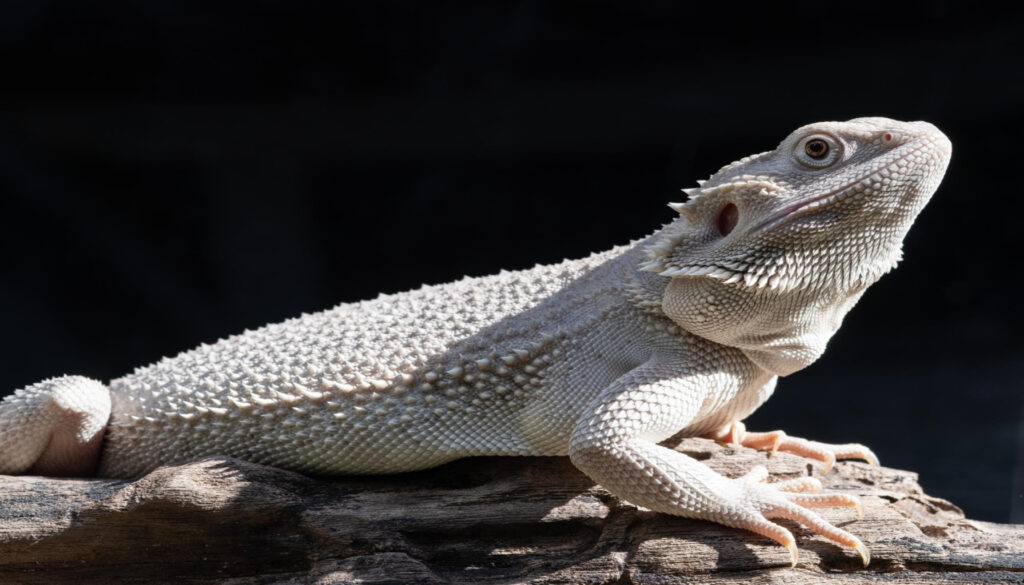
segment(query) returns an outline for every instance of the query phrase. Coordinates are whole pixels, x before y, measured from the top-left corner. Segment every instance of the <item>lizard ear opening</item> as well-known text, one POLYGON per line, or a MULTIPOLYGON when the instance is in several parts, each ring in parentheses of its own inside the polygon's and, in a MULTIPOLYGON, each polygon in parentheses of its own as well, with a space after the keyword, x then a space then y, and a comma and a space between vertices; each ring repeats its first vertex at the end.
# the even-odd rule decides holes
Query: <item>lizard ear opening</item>
POLYGON ((727 203, 719 212, 717 216, 716 223, 719 232, 722 237, 727 236, 737 225, 739 218, 739 212, 737 206, 732 203, 727 203))

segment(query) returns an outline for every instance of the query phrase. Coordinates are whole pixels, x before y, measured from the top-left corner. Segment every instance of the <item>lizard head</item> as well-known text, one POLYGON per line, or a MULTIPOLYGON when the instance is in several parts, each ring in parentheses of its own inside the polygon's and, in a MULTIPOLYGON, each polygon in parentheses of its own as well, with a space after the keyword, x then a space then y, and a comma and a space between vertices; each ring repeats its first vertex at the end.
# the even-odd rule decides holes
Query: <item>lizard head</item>
POLYGON ((663 312, 689 332, 742 350, 759 365, 782 376, 802 368, 819 357, 833 333, 867 287, 899 262, 903 237, 940 182, 951 156, 951 142, 937 128, 926 122, 900 122, 883 118, 861 118, 843 122, 824 122, 801 127, 784 139, 775 150, 747 157, 722 168, 697 188, 686 190, 691 199, 681 204, 670 204, 681 216, 666 227, 647 249, 648 259, 640 268, 671 278, 662 301, 663 312))

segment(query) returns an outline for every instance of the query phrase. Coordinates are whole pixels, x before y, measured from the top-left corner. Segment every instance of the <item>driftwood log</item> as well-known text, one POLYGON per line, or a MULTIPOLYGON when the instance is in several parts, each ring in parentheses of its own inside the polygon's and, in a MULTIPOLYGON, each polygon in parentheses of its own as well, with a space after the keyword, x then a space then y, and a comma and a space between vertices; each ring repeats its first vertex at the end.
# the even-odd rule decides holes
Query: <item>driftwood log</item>
MULTIPOLYGON (((866 570, 856 555, 791 524, 801 552, 799 566, 790 569, 787 550, 764 538, 711 523, 661 515, 618 501, 572 467, 567 458, 470 458, 429 471, 383 477, 318 479, 226 458, 211 458, 188 464, 161 468, 138 480, 82 480, 0 476, 0 582, 26 584, 56 583, 319 584, 350 583, 587 583, 591 584, 750 583, 1024 583, 1024 526, 971 521, 953 504, 923 493, 913 473, 846 461, 821 478, 827 488, 861 495, 866 515, 858 521, 852 509, 824 510, 824 517, 862 537, 874 557, 866 570)), ((775 480, 820 473, 820 466, 783 453, 770 458, 748 449, 725 447, 706 440, 687 439, 675 447, 728 476, 739 476, 757 463, 767 464, 775 480)))

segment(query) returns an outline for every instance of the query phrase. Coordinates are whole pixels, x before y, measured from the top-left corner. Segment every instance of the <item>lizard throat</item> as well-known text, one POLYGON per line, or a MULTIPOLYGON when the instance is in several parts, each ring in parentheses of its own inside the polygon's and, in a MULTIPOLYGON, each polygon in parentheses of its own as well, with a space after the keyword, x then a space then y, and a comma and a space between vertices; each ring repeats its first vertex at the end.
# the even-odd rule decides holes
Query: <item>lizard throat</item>
POLYGON ((855 179, 837 188, 824 193, 790 205, 771 217, 753 227, 750 231, 757 232, 774 226, 791 217, 796 217, 799 211, 819 208, 864 193, 873 178, 883 171, 893 167, 911 155, 924 148, 928 144, 924 144, 910 150, 855 179))

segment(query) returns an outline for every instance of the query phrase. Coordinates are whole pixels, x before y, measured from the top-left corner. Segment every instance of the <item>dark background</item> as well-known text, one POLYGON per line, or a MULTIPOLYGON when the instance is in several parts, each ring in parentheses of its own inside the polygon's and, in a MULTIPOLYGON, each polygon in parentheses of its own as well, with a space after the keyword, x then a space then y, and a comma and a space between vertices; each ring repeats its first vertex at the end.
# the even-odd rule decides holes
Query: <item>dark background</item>
POLYGON ((822 5, 751 13, 732 4, 702 9, 680 3, 531 2, 306 4, 264 1, 236 5, 155 1, 95 3, 38 0, 3 4, 0 26, 0 394, 64 372, 109 379, 181 350, 273 321, 386 292, 577 257, 645 235, 674 216, 664 203, 683 198, 679 191, 738 157, 772 148, 795 127, 810 122, 870 115, 933 121, 953 139, 955 155, 945 182, 908 237, 905 262, 864 297, 819 363, 781 382, 774 398, 748 421, 751 428, 778 428, 819 440, 865 442, 889 465, 918 471, 928 492, 951 499, 977 519, 1024 522, 1021 472, 1024 353, 1021 262, 1024 75, 1019 54, 1023 15, 975 13, 948 3, 822 10, 822 5))

